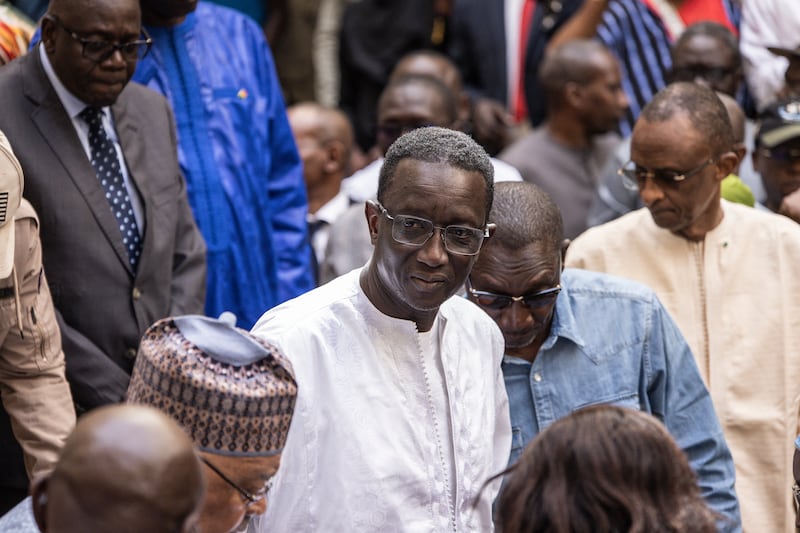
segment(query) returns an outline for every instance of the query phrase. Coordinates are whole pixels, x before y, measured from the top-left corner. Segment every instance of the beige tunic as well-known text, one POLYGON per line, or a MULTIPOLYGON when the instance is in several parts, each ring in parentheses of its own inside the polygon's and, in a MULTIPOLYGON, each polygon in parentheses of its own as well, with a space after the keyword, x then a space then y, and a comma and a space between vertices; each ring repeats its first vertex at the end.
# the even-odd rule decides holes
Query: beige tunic
POLYGON ((800 226, 787 218, 723 201, 724 217, 720 225, 706 235, 704 242, 691 242, 656 226, 647 209, 641 209, 614 221, 588 230, 573 242, 567 254, 567 266, 605 272, 640 281, 654 289, 678 325, 692 349, 710 392, 734 458, 743 524, 745 532, 769 532, 794 531, 794 511, 791 497, 793 441, 798 432, 798 396, 800 392, 800 226))

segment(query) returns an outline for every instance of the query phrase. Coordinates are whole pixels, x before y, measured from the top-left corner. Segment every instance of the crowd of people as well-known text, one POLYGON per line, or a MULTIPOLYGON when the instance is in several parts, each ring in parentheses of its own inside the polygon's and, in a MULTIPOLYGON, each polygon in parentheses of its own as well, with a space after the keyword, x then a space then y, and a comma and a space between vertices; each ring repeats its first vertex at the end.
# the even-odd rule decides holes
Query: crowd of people
POLYGON ((800 193, 800 9, 790 0, 323 0, 53 0, 0 3, 0 522, 3 532, 449 531, 454 532, 791 532, 799 523, 800 477, 800 193))

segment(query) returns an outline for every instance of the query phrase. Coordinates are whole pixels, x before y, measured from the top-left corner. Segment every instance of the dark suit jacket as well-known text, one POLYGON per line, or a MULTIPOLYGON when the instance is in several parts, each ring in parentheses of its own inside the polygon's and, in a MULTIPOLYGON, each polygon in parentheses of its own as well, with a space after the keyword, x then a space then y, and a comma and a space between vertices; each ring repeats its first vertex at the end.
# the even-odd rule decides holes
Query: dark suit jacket
MULTIPOLYGON (((504 0, 454 0, 448 52, 460 69, 467 89, 475 97, 488 97, 507 105, 507 78, 504 0)), ((549 40, 569 17, 583 4, 583 0, 538 0, 531 23, 526 47, 525 68, 525 98, 532 124, 537 125, 543 121, 545 114, 545 99, 538 78, 538 70, 549 40)))
POLYGON ((44 262, 62 334, 68 378, 77 404, 84 409, 123 400, 141 336, 148 326, 168 315, 203 312, 205 293, 205 244, 193 219, 186 197, 185 183, 178 167, 173 113, 163 97, 131 81, 111 108, 127 167, 142 200, 145 222, 142 254, 135 276, 130 267, 118 226, 100 184, 70 120, 43 69, 37 48, 0 69, 0 130, 5 132, 25 173, 24 195, 39 213, 44 262))

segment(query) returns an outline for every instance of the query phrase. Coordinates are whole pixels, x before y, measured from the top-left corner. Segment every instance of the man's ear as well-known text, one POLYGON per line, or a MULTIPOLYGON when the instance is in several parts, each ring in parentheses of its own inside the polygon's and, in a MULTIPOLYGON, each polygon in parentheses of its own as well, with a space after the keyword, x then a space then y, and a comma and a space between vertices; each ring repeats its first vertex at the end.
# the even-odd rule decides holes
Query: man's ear
POLYGON ((325 162, 323 166, 324 171, 328 174, 343 173, 348 161, 347 160, 344 143, 338 140, 331 140, 325 144, 325 162))
POLYGON ((33 514, 36 522, 42 533, 47 533, 47 506, 48 502, 47 497, 47 491, 49 480, 49 474, 35 477, 31 484, 31 493, 33 514))
POLYGON ((46 15, 41 22, 41 38, 42 46, 44 46, 47 53, 52 55, 55 46, 54 39, 54 33, 57 29, 56 24, 49 18, 46 15))
POLYGON ((381 216, 381 212, 376 203, 371 200, 365 201, 365 215, 369 230, 371 243, 374 246, 377 240, 378 232, 378 226, 381 216))
POLYGON ((571 243, 570 239, 565 238, 562 242, 561 247, 561 271, 563 272, 565 265, 566 255, 568 248, 571 243))
POLYGON ((563 91, 564 100, 573 108, 580 108, 583 101, 583 97, 582 86, 575 82, 569 82, 565 84, 563 91))
POLYGON ((717 163, 717 167, 719 171, 717 174, 717 181, 721 181, 735 171, 737 164, 738 166, 739 159, 735 152, 730 151, 721 155, 717 163))

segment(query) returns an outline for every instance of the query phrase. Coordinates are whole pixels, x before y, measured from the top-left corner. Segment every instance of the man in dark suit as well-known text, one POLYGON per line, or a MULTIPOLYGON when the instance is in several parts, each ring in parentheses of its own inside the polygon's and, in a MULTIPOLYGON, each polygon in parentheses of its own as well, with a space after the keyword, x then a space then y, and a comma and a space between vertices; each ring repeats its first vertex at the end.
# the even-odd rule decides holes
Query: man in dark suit
POLYGON ((162 96, 129 81, 138 59, 149 49, 148 37, 141 31, 139 0, 52 0, 42 23, 42 42, 38 47, 0 70, 0 129, 5 131, 25 172, 25 196, 40 213, 44 260, 63 338, 68 377, 76 404, 83 410, 123 400, 142 332, 162 316, 203 312, 205 293, 205 245, 192 217, 177 160, 175 126, 171 110, 162 96))

